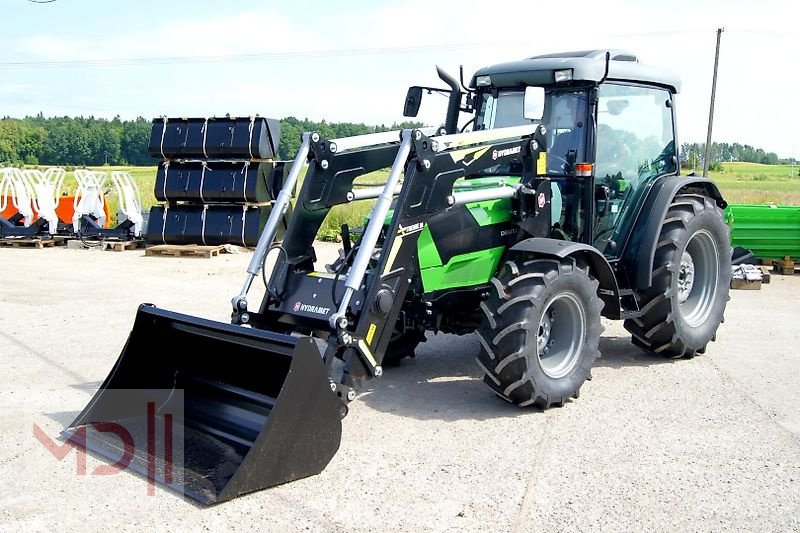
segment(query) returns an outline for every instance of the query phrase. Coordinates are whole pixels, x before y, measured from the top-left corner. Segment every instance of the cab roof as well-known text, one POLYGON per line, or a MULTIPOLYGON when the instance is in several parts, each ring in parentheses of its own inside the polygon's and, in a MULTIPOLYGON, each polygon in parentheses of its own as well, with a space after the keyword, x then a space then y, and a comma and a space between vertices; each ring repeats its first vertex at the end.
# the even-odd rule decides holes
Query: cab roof
POLYGON ((603 79, 606 67, 606 53, 610 54, 607 80, 638 82, 666 87, 675 93, 679 92, 681 84, 679 77, 673 73, 640 63, 636 54, 622 50, 588 50, 540 55, 517 61, 502 63, 482 68, 475 73, 470 82, 470 88, 477 88, 477 77, 490 76, 491 86, 501 88, 534 85, 555 85, 554 72, 558 70, 572 69, 572 81, 598 82, 603 79))

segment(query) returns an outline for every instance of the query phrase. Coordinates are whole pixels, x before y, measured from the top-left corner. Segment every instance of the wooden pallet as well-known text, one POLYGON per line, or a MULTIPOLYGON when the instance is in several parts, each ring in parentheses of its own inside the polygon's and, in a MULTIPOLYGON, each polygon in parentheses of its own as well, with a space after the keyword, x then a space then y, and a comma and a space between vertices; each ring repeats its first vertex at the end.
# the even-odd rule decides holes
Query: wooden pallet
POLYGON ((120 252, 128 250, 132 250, 137 249, 144 246, 144 240, 118 241, 102 241, 102 249, 105 251, 113 251, 120 252))
POLYGON ((55 246, 56 242, 54 239, 32 238, 8 238, 0 240, 0 245, 8 247, 21 248, 21 247, 42 249, 42 248, 55 246))
POLYGON ((742 279, 732 279, 730 284, 731 289, 746 290, 761 290, 762 281, 750 281, 742 279))
POLYGON ((210 258, 216 256, 225 251, 225 246, 221 245, 213 246, 189 245, 157 245, 145 249, 145 256, 162 256, 185 257, 197 257, 210 258))
POLYGON ((768 267, 761 266, 760 269, 762 273, 762 283, 767 284, 769 284, 771 280, 771 275, 768 267))
POLYGON ((783 259, 777 260, 762 260, 762 263, 768 266, 772 266, 775 273, 786 275, 794 275, 796 266, 800 266, 800 263, 796 264, 791 257, 787 256, 783 259))

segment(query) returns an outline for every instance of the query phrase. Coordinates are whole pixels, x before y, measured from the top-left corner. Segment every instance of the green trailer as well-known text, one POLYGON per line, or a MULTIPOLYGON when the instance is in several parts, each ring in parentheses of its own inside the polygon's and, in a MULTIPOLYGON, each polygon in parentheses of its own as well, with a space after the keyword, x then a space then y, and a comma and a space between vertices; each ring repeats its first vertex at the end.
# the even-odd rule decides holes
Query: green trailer
POLYGON ((725 213, 727 223, 730 227, 732 244, 749 250, 757 257, 763 259, 782 259, 789 256, 794 260, 800 259, 800 206, 751 205, 741 204, 732 204, 727 207, 725 213))

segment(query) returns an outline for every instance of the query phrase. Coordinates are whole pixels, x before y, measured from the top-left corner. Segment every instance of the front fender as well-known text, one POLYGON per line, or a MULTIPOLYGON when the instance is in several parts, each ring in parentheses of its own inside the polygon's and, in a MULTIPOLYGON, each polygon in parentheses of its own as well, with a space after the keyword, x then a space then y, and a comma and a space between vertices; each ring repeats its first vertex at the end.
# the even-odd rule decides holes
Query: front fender
POLYGON ((580 257, 586 262, 592 274, 599 283, 598 293, 604 304, 602 315, 608 318, 616 319, 620 318, 620 302, 618 284, 612 268, 605 257, 595 248, 583 243, 545 238, 534 237, 523 240, 511 247, 508 251, 529 253, 536 256, 549 256, 564 259, 568 257, 580 257))

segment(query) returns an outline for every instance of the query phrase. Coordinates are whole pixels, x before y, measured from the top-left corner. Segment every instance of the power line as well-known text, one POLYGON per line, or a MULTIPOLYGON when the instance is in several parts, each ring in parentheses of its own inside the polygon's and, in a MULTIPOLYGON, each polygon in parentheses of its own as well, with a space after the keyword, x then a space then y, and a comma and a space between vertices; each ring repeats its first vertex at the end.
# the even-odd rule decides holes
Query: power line
POLYGON ((435 45, 408 47, 360 48, 257 53, 253 54, 239 54, 217 55, 126 58, 77 60, 0 62, 0 69, 34 69, 90 67, 134 66, 163 65, 226 62, 260 61, 322 58, 335 57, 381 55, 453 50, 491 46, 518 45, 531 43, 498 43, 466 43, 447 45, 435 45))
MULTIPOLYGON (((49 61, 14 61, 0 62, 0 69, 49 69, 165 65, 259 61, 277 61, 297 59, 314 59, 334 57, 365 56, 372 56, 421 53, 437 51, 448 51, 494 47, 505 47, 536 46, 531 41, 500 41, 473 43, 460 43, 399 47, 331 49, 300 51, 268 52, 246 54, 149 57, 127 58, 85 59, 49 61)), ((700 32, 703 30, 673 30, 651 32, 598 35, 597 37, 665 36, 700 32)))

